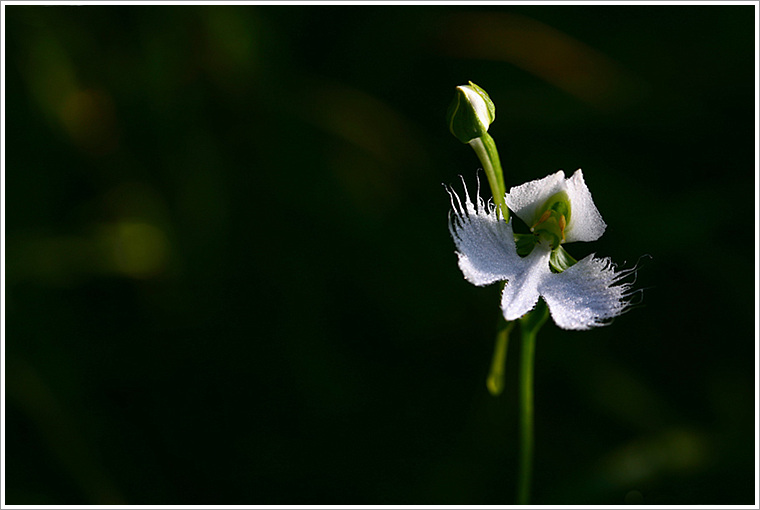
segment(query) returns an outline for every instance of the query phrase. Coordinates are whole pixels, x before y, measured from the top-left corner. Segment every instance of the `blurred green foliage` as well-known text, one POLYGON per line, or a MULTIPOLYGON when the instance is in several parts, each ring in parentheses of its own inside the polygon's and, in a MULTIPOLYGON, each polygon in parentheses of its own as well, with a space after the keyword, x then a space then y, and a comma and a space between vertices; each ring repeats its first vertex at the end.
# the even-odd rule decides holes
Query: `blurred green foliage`
POLYGON ((581 167, 609 229, 599 242, 569 247, 577 259, 592 251, 632 265, 644 254, 638 277, 644 303, 606 328, 580 334, 544 327, 537 343, 534 502, 542 504, 752 504, 754 495, 754 235, 747 227, 754 215, 754 6, 5 6, 6 174, 6 504, 508 504, 514 501, 516 466, 516 342, 510 347, 504 395, 493 399, 485 387, 498 314, 497 286, 479 289, 462 280, 446 226, 448 198, 440 183, 474 182, 477 159, 448 132, 444 116, 455 86, 473 80, 488 90, 500 113, 490 130, 500 149, 507 186, 581 167))

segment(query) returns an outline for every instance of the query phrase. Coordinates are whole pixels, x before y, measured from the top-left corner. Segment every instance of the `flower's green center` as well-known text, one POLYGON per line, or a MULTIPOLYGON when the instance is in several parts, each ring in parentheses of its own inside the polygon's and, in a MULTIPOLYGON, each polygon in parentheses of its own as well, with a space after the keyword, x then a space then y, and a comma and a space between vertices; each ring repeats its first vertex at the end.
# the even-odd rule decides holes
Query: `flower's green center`
POLYGON ((565 229, 570 218, 571 210, 570 200, 566 192, 562 191, 550 197, 539 210, 543 211, 537 222, 530 228, 536 237, 538 242, 544 241, 550 245, 552 250, 556 250, 565 239, 565 229))

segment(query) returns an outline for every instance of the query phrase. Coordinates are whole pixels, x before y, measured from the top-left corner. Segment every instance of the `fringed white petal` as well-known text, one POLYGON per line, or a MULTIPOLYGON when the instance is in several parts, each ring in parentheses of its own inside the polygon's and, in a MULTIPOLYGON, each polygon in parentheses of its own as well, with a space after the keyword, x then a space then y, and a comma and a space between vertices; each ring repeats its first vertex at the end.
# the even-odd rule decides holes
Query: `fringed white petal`
POLYGON ((491 204, 485 204, 478 193, 476 197, 477 207, 470 199, 465 184, 465 200, 464 205, 454 190, 448 189, 453 209, 449 219, 449 229, 458 251, 459 265, 467 281, 479 286, 487 285, 494 282, 510 279, 516 274, 517 266, 521 260, 517 253, 511 223, 507 223, 491 204))
POLYGON ((530 227, 536 223, 543 211, 538 210, 544 203, 549 198, 554 194, 564 189, 565 176, 563 171, 559 171, 544 178, 528 182, 518 186, 512 187, 505 197, 506 204, 512 211, 530 227))
POLYGON ((504 316, 507 321, 516 320, 534 308, 539 298, 539 288, 542 281, 552 275, 549 264, 551 250, 541 245, 537 245, 527 257, 520 259, 516 266, 520 271, 506 283, 504 288, 501 305, 504 316))
POLYGON ((565 180, 564 186, 571 203, 571 209, 570 218, 565 229, 566 243, 579 241, 586 242, 594 241, 601 237, 606 229, 606 225, 594 203, 590 192, 584 180, 582 170, 578 169, 571 178, 565 180))
POLYGON ((618 283, 633 271, 632 269, 618 271, 609 258, 600 259, 589 255, 561 273, 552 274, 540 282, 538 290, 547 303, 554 322, 563 329, 576 330, 586 330, 596 326, 603 326, 605 321, 623 313, 629 304, 627 299, 630 295, 630 283, 618 283))

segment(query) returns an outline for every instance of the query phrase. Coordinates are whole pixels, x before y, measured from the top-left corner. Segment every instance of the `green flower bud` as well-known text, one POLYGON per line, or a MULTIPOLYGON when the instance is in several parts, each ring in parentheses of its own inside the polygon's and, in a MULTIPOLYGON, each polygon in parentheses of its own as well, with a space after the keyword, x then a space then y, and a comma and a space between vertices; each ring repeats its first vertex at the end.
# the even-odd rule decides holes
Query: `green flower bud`
POLYGON ((495 120, 495 107, 488 94, 480 87, 470 81, 468 85, 464 85, 456 87, 456 94, 447 112, 447 120, 451 133, 464 143, 468 143, 472 140, 481 137, 487 132, 490 125, 495 120))

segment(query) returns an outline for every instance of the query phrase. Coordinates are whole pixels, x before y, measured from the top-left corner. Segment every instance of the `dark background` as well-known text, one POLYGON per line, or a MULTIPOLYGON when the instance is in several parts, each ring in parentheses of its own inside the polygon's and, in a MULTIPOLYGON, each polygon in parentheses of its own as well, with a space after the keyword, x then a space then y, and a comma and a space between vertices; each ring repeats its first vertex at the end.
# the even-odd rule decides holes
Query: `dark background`
POLYGON ((755 486, 754 189, 754 6, 128 6, 6 6, 6 267, 5 282, 6 504, 510 504, 515 498, 517 437, 516 377, 519 341, 510 346, 506 393, 491 398, 485 386, 499 309, 498 287, 476 288, 462 279, 447 228, 448 197, 440 183, 474 182, 478 162, 473 152, 448 133, 444 115, 455 86, 472 79, 490 93, 498 112, 490 131, 499 146, 508 186, 581 167, 608 228, 602 240, 567 246, 576 259, 594 252, 630 267, 640 261, 637 288, 645 289, 642 304, 607 327, 588 332, 565 332, 548 322, 539 335, 536 360, 535 504, 752 504, 755 486))

